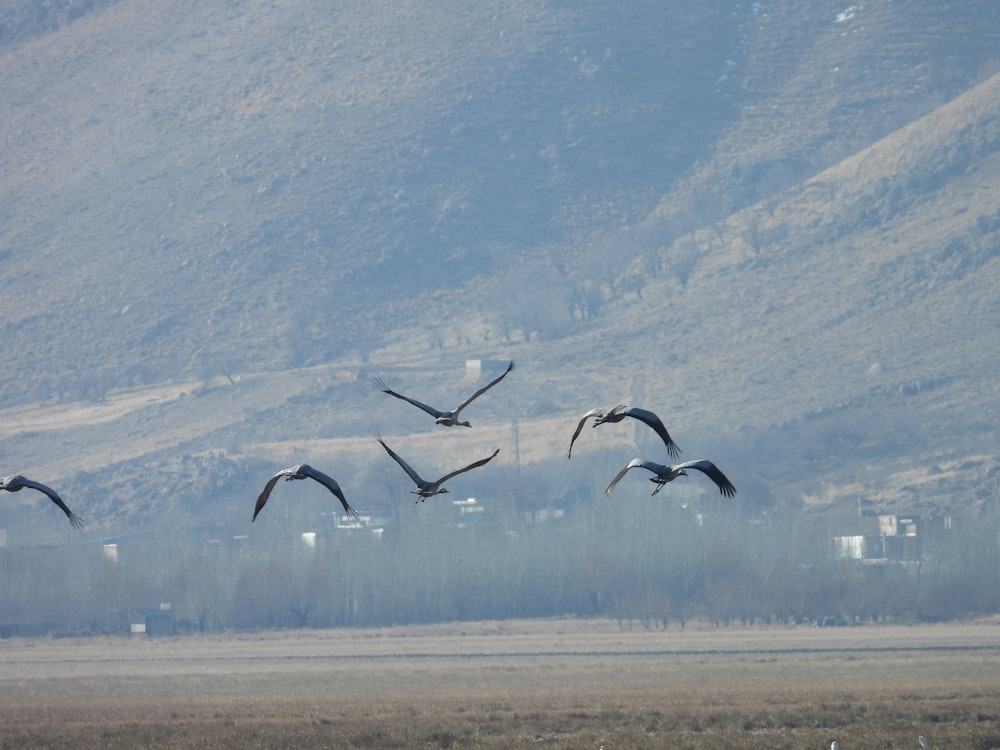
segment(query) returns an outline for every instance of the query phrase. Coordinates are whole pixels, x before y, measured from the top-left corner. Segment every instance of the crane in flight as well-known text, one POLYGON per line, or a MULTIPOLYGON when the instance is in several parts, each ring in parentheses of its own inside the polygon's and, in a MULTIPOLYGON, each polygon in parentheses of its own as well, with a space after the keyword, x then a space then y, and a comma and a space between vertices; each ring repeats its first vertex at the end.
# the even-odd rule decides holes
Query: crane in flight
POLYGON ((448 489, 443 486, 445 482, 458 475, 483 465, 492 460, 499 452, 499 447, 489 456, 474 462, 464 467, 451 472, 434 481, 428 481, 424 479, 405 461, 388 446, 380 436, 376 435, 378 441, 389 455, 401 466, 415 484, 418 489, 410 491, 419 496, 420 502, 437 494, 448 493, 448 489))
POLYGON ((0 478, 0 490, 11 492, 17 492, 24 488, 35 489, 47 495, 53 503, 59 507, 65 513, 74 529, 83 527, 83 521, 69 509, 61 498, 52 488, 19 475, 12 475, 0 478))
POLYGON ((501 381, 514 367, 514 361, 511 361, 502 374, 475 392, 451 411, 442 411, 409 397, 403 395, 387 387, 381 378, 372 379, 372 386, 382 392, 408 402, 426 412, 435 418, 436 424, 444 426, 459 426, 472 427, 469 421, 459 421, 459 413, 474 400, 501 381))
POLYGON ((635 458, 626 465, 614 478, 606 489, 606 495, 610 495, 617 484, 630 469, 637 468, 643 468, 655 474, 648 479, 657 485, 651 495, 657 494, 665 485, 680 476, 688 476, 687 470, 692 469, 702 472, 710 478, 718 487, 722 495, 728 497, 734 497, 736 492, 735 488, 728 478, 711 461, 704 459, 685 462, 675 465, 664 465, 635 458))
POLYGON ((567 454, 567 458, 570 458, 573 445, 580 434, 584 425, 589 418, 594 417, 593 428, 602 424, 620 422, 627 417, 637 419, 652 428, 665 444, 667 451, 671 458, 678 458, 681 450, 672 439, 662 421, 655 413, 645 409, 619 404, 609 409, 603 408, 596 408, 589 411, 580 418, 573 434, 567 454))
POLYGON ((353 519, 357 518, 355 510, 349 504, 338 482, 331 477, 307 464, 299 464, 280 471, 270 478, 257 499, 252 519, 253 523, 266 504, 272 491, 279 480, 283 478, 287 481, 297 480, 312 479, 323 485, 339 500, 348 516, 353 519))

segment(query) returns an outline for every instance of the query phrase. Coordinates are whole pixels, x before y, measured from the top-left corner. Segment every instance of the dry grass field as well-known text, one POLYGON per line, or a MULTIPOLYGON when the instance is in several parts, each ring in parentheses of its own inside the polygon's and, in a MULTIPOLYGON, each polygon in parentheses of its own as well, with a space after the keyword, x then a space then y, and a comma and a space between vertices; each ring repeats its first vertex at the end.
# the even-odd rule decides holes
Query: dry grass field
POLYGON ((351 748, 545 747, 552 748, 827 748, 835 738, 842 748, 917 748, 917 735, 927 735, 933 748, 999 748, 1000 736, 1000 623, 901 627, 724 629, 621 630, 609 620, 553 620, 474 623, 367 630, 294 631, 179 638, 18 639, 0 642, 0 748, 351 748))

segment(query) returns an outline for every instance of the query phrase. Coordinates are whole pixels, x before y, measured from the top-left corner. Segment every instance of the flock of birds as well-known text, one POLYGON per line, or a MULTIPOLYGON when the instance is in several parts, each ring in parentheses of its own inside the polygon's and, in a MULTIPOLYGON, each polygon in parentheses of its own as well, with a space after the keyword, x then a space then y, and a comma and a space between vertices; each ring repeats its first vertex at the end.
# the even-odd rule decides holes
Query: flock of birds
MULTIPOLYGON (((642 468, 654 474, 648 479, 656 485, 652 493, 656 495, 665 485, 692 470, 703 473, 714 482, 723 496, 734 497, 736 490, 732 483, 714 463, 706 459, 667 464, 635 458, 619 471, 604 492, 609 496, 619 482, 631 469, 642 468)), ((610 408, 596 408, 587 412, 579 419, 570 441, 567 458, 571 458, 573 446, 589 419, 593 419, 592 427, 620 422, 627 418, 635 419, 647 425, 660 437, 670 458, 675 459, 680 456, 680 450, 657 415, 648 410, 620 404, 610 408)), ((279 479, 288 481, 311 479, 322 485, 338 499, 348 517, 357 518, 357 513, 348 501, 339 483, 333 478, 307 464, 300 464, 280 470, 269 479, 257 499, 251 521, 255 521, 265 506, 279 479)), ((471 427, 471 422, 460 420, 460 414, 471 403, 503 380, 515 366, 512 360, 503 373, 476 391, 451 411, 442 411, 391 389, 379 378, 373 379, 372 385, 376 390, 407 402, 431 415, 437 425, 448 427, 458 426, 471 427)), ((446 474, 432 481, 424 478, 375 432, 374 437, 386 452, 403 470, 417 487, 411 491, 421 501, 438 494, 449 492, 444 483, 456 476, 487 464, 499 454, 498 448, 492 454, 446 474)), ((65 513, 73 527, 80 528, 84 523, 65 503, 52 488, 19 475, 0 478, 0 490, 15 492, 27 487, 42 492, 65 513)))
MULTIPOLYGON (((692 469, 702 472, 714 482, 725 497, 735 496, 735 488, 730 481, 714 463, 706 459, 702 459, 667 465, 637 458, 628 463, 614 478, 606 489, 605 494, 610 495, 618 483, 628 471, 634 468, 643 468, 655 474, 649 480, 657 485, 651 494, 656 495, 663 486, 680 476, 688 476, 687 470, 692 469)), ((651 427, 664 443, 668 454, 672 458, 679 458, 680 450, 657 415, 647 410, 620 404, 608 409, 592 409, 581 417, 573 434, 567 454, 567 458, 571 458, 573 445, 588 419, 594 418, 593 428, 602 424, 620 422, 627 417, 635 419, 651 427)))
MULTIPOLYGON (((654 475, 648 479, 656 485, 652 493, 656 495, 665 485, 680 476, 687 476, 688 468, 701 472, 714 482, 723 496, 734 497, 736 490, 732 483, 714 463, 704 458, 671 465, 633 458, 612 480, 604 492, 609 496, 622 478, 633 468, 644 468, 654 475)), ((570 440, 567 458, 571 458, 573 446, 589 419, 593 419, 592 427, 623 421, 626 417, 635 419, 649 426, 663 441, 668 455, 676 460, 681 451, 657 415, 651 411, 619 404, 611 408, 595 408, 585 413, 579 420, 570 440)), ((348 517, 357 518, 338 481, 305 463, 280 470, 268 480, 258 498, 253 513, 252 522, 260 515, 279 479, 288 481, 311 479, 322 485, 338 499, 348 517)), ((471 426, 470 422, 460 420, 459 415, 468 405, 502 380, 515 367, 512 360, 503 373, 476 391, 451 411, 442 411, 388 388, 380 378, 373 379, 372 386, 377 390, 408 402, 431 415, 439 426, 471 426)), ((390 457, 397 462, 417 487, 412 492, 422 501, 435 495, 449 492, 444 483, 456 476, 485 465, 499 454, 498 448, 489 456, 450 472, 433 481, 425 480, 376 433, 375 438, 390 457)), ((57 493, 49 487, 19 475, 0 478, 0 489, 15 493, 25 488, 35 489, 47 495, 66 515, 75 528, 81 528, 83 521, 70 510, 57 493)), ((921 735, 918 739, 921 748, 928 748, 927 738, 921 735)), ((835 739, 831 744, 831 750, 839 750, 839 744, 835 739)))

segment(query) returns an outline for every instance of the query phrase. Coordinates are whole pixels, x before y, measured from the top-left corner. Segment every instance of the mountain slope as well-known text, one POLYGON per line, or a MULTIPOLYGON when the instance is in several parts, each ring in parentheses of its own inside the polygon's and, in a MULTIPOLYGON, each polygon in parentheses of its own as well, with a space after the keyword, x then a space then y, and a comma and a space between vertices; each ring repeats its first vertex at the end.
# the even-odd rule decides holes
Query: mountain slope
MULTIPOLYGON (((818 2, 757 4, 707 11, 699 3, 637 4, 626 12, 602 4, 342 4, 331 10, 300 1, 279 9, 142 2, 102 5, 58 30, 0 48, 5 106, 0 267, 3 284, 0 460, 12 470, 65 482, 111 525, 147 523, 143 509, 188 506, 191 494, 229 492, 199 477, 269 473, 278 460, 336 461, 349 480, 368 486, 381 469, 366 435, 372 424, 404 434, 416 458, 472 454, 497 446, 554 494, 582 480, 591 485, 634 451, 655 449, 642 431, 604 428, 587 467, 562 459, 572 422, 589 407, 631 400, 661 413, 688 457, 711 453, 757 503, 842 503, 862 494, 888 504, 979 504, 995 476, 996 433, 983 415, 995 410, 998 239, 996 38, 1000 8, 899 2, 845 8, 818 2), (379 373, 432 400, 469 388, 462 362, 477 357, 516 358, 519 367, 485 405, 472 436, 443 436, 381 401, 366 380, 379 373)), ((255 484, 232 482, 235 499, 255 484)))

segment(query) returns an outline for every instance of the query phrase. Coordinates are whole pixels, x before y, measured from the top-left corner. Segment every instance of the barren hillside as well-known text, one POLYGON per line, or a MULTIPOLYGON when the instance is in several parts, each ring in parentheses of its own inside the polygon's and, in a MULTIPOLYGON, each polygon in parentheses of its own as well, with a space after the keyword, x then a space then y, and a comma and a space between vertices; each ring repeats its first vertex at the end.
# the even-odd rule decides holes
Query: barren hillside
POLYGON ((341 476, 377 497, 395 472, 372 447, 371 428, 399 438, 415 459, 443 467, 501 446, 499 473, 514 490, 560 496, 581 485, 602 492, 608 470, 657 444, 630 424, 586 434, 579 463, 563 458, 575 419, 590 407, 630 401, 661 413, 689 459, 708 454, 726 466, 751 506, 896 507, 992 512, 999 500, 996 432, 1000 267, 1000 57, 1000 6, 915 1, 843 6, 817 0, 714 6, 694 2, 614 4, 341 3, 334 9, 300 0, 277 7, 132 0, 114 3, 67 3, 31 27, 13 6, 2 40, 0 187, 0 332, 6 357, 0 379, 0 472, 33 475, 75 494, 97 532, 139 525, 179 504, 196 524, 207 497, 238 505, 278 463, 306 459, 335 464, 341 476), (474 429, 459 437, 444 433, 368 387, 372 375, 443 407, 476 384, 464 361, 516 359, 515 373, 475 409, 474 429))

